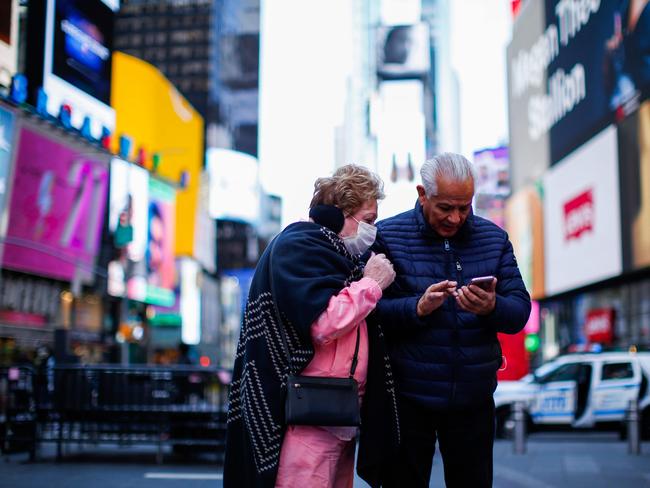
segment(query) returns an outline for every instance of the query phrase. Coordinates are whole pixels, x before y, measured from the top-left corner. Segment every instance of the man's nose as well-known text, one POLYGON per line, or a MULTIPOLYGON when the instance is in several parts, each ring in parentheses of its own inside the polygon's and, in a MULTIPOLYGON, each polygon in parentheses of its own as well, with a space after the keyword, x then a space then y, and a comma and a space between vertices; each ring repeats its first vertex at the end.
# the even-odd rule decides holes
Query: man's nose
POLYGON ((454 224, 458 224, 461 220, 461 216, 459 211, 457 210, 453 210, 449 215, 447 219, 450 223, 454 224))

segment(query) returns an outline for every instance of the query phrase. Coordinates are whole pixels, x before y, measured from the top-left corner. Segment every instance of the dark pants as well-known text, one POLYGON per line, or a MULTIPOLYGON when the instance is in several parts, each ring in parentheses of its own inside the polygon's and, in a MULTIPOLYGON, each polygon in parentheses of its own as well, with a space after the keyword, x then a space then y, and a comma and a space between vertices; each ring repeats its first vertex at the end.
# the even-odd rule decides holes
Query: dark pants
POLYGON ((483 407, 471 410, 461 409, 441 413, 428 410, 403 398, 400 405, 401 446, 398 454, 383 474, 383 487, 394 487, 425 488, 429 487, 436 440, 439 444, 444 466, 444 475, 447 488, 474 488, 491 487, 493 478, 494 402, 490 402, 483 407))

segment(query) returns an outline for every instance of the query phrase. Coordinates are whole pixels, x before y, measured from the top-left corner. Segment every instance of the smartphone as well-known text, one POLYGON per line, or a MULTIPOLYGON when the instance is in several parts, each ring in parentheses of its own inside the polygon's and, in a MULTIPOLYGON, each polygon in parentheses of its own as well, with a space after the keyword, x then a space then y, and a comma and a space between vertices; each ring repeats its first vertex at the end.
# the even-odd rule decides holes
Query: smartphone
POLYGON ((470 284, 473 284, 485 290, 487 290, 490 286, 494 278, 494 276, 483 276, 481 277, 477 277, 473 278, 470 280, 470 284))

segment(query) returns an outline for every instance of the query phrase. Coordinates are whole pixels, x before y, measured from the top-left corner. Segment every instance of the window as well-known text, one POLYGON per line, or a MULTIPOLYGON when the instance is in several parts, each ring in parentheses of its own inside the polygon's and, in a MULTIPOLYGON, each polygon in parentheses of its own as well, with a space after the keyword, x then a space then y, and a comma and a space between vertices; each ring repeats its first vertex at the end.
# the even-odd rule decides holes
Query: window
POLYGON ((543 384, 551 382, 564 381, 575 381, 578 375, 578 371, 580 363, 570 363, 562 366, 552 371, 540 378, 539 378, 538 382, 543 384))
POLYGON ((602 381, 623 379, 632 378, 634 375, 632 365, 630 362, 624 362, 620 363, 607 363, 603 364, 602 373, 602 381))

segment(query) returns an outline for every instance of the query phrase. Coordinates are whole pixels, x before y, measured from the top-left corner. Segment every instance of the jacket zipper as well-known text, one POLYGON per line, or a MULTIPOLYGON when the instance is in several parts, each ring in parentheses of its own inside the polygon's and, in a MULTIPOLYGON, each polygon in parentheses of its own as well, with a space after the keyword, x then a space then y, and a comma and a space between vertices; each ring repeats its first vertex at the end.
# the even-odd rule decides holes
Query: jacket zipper
MULTIPOLYGON (((453 405, 455 401, 456 386, 457 380, 457 356, 459 351, 458 324, 456 313, 454 316, 454 321, 453 338, 455 343, 454 348, 456 355, 453 359, 452 366, 452 387, 449 400, 451 405, 453 405)), ((452 254, 451 257, 453 263, 455 260, 456 276, 456 280, 459 286, 462 284, 462 267, 458 258, 452 254)), ((451 247, 448 239, 444 239, 444 248, 446 252, 451 252, 451 247)), ((453 306, 454 312, 456 309, 456 305, 454 301, 453 306)))

